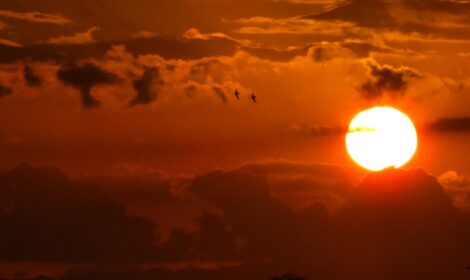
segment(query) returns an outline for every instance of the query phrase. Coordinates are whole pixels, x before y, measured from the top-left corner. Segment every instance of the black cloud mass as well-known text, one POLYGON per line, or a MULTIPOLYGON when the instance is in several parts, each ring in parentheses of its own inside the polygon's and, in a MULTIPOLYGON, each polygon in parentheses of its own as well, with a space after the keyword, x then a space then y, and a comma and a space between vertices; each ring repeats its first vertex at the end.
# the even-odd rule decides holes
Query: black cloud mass
POLYGON ((91 63, 86 63, 79 65, 71 63, 73 64, 65 64, 57 71, 57 78, 66 84, 77 88, 80 92, 82 104, 85 108, 93 108, 98 107, 101 105, 100 101, 93 97, 92 92, 93 87, 99 85, 104 85, 116 83, 118 79, 116 75, 108 71, 103 69, 96 65, 91 63))
POLYGON ((360 89, 363 97, 367 99, 374 99, 379 98, 385 94, 387 94, 393 97, 398 97, 403 96, 408 86, 409 80, 415 78, 419 78, 421 75, 416 70, 406 67, 395 68, 387 65, 380 65, 372 60, 367 63, 369 70, 370 79, 361 85, 360 89))
POLYGON ((149 104, 154 101, 157 97, 157 93, 153 86, 155 84, 160 85, 164 84, 160 77, 160 72, 158 68, 150 68, 146 69, 141 77, 133 82, 133 87, 137 93, 135 97, 130 101, 130 105, 132 106, 149 104))
POLYGON ((1 195, 0 204, 0 223, 3 230, 0 234, 0 259, 10 261, 89 262, 128 262, 145 261, 152 258, 152 251, 156 237, 153 233, 153 223, 140 218, 129 217, 122 206, 95 193, 82 189, 57 170, 52 168, 43 168, 35 169, 25 164, 9 172, 2 174, 0 181, 0 191, 1 195))
POLYGON ((430 130, 434 131, 443 132, 461 132, 470 131, 470 118, 466 117, 462 117, 460 118, 443 118, 439 119, 434 122, 429 124, 429 126, 430 130))
POLYGON ((138 262, 161 264, 159 268, 140 269, 129 267, 103 269, 71 268, 59 279, 141 279, 174 277, 178 279, 265 279, 288 272, 295 272, 313 279, 404 279, 465 279, 465 266, 469 258, 470 220, 468 214, 457 210, 437 180, 421 170, 390 170, 367 175, 358 186, 349 183, 354 175, 335 167, 286 164, 267 165, 250 165, 228 172, 218 171, 197 177, 181 190, 187 195, 175 195, 174 191, 165 192, 160 188, 146 188, 142 193, 133 189, 144 181, 135 180, 127 184, 113 183, 101 188, 99 179, 92 184, 71 180, 55 169, 21 166, 0 176, 1 209, 0 259, 11 261, 28 260, 66 262, 72 267, 79 262, 133 263, 138 262), (191 215, 198 228, 191 230, 175 227, 168 238, 161 240, 157 224, 145 218, 130 216, 122 205, 150 198, 155 205, 190 199, 201 207, 199 214, 182 211, 180 215, 191 215), (297 192, 308 199, 309 203, 295 211, 286 204, 297 192), (171 270, 168 264, 194 262, 196 267, 171 270), (338 200, 344 201, 341 206, 332 212, 329 204, 338 200), (211 269, 198 267, 196 263, 212 263, 211 269), (290 186, 289 196, 283 196, 284 186, 290 186))

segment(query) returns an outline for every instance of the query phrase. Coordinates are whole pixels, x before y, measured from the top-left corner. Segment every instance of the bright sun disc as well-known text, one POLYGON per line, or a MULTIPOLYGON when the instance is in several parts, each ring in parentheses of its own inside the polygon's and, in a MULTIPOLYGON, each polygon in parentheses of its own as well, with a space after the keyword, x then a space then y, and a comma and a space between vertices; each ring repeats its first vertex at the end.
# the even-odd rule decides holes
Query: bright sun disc
POLYGON ((417 148, 417 134, 414 125, 408 116, 396 109, 388 107, 376 107, 359 113, 352 121, 345 139, 348 152, 352 159, 360 165, 365 168, 372 171, 379 171, 389 167, 399 168, 409 161, 413 156, 417 148))

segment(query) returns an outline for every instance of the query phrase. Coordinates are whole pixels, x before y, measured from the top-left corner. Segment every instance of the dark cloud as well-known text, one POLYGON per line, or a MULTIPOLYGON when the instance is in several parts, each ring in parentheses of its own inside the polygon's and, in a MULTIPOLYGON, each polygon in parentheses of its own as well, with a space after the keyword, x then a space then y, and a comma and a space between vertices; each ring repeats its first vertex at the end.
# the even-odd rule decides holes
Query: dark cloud
POLYGON ((358 175, 353 170, 349 170, 341 167, 325 164, 315 164, 311 165, 281 162, 272 162, 274 163, 255 164, 251 164, 241 167, 239 170, 250 174, 267 176, 272 196, 277 199, 288 205, 294 210, 299 211, 318 206, 317 204, 322 205, 327 208, 329 212, 336 212, 344 206, 345 196, 349 187, 358 175))
POLYGON ((247 52, 256 57, 263 59, 269 59, 267 60, 286 62, 291 60, 296 57, 305 55, 310 47, 308 44, 307 46, 301 47, 285 50, 281 50, 273 48, 249 47, 241 47, 241 49, 247 52))
POLYGON ((470 131, 470 117, 462 117, 460 118, 443 118, 439 119, 434 122, 429 124, 428 127, 430 130, 438 132, 466 132, 470 131))
POLYGON ((154 257, 154 245, 158 238, 154 233, 154 224, 141 218, 130 217, 122 206, 92 191, 82 188, 71 181, 58 170, 51 168, 33 168, 24 164, 15 169, 0 175, 0 222, 2 230, 0 234, 0 259, 8 261, 18 261, 22 260, 35 261, 66 262, 135 262, 147 261, 154 257))
POLYGON ((317 12, 301 18, 308 19, 329 21, 336 20, 351 22, 362 27, 393 30, 401 31, 405 33, 410 33, 433 34, 436 36, 449 38, 464 39, 469 38, 469 27, 464 25, 469 21, 468 13, 470 10, 470 2, 462 1, 421 0, 389 1, 380 0, 376 1, 360 0, 347 0, 345 1, 335 1, 338 3, 329 7, 324 12, 317 12))
POLYGON ((369 57, 372 52, 388 53, 393 51, 393 50, 384 46, 379 46, 372 43, 362 41, 358 40, 354 41, 353 40, 349 40, 341 43, 329 43, 331 44, 324 43, 312 47, 309 54, 315 62, 324 62, 339 58, 349 57, 353 55, 359 58, 364 58, 369 57))
POLYGON ((136 280, 163 279, 191 280, 193 279, 216 280, 224 279, 228 280, 251 279, 268 279, 274 275, 280 275, 285 272, 280 269, 277 269, 271 265, 262 263, 250 264, 241 266, 237 264, 228 264, 208 263, 206 264, 201 264, 200 267, 193 267, 186 269, 175 269, 163 267, 145 270, 123 268, 112 271, 100 270, 98 269, 76 268, 68 270, 63 276, 56 278, 48 277, 44 276, 36 280, 50 280, 54 279, 63 280, 73 280, 77 279, 98 280, 106 279, 121 280, 127 280, 131 279, 136 280))
POLYGON ((359 41, 348 41, 341 44, 344 47, 349 49, 354 52, 357 57, 369 57, 370 53, 372 52, 376 52, 387 53, 392 51, 391 49, 384 47, 375 45, 371 43, 359 41))
POLYGON ((212 88, 213 91, 224 104, 225 104, 229 101, 228 100, 226 96, 225 91, 220 87, 216 86, 212 88))
POLYGON ((6 10, 0 10, 0 17, 13 18, 13 19, 22 20, 38 23, 47 23, 61 25, 67 24, 71 22, 70 20, 59 15, 48 14, 39 12, 27 12, 25 13, 6 10))
POLYGON ((341 135, 343 135, 347 133, 347 128, 343 127, 336 126, 311 126, 309 130, 311 135, 316 137, 321 136, 341 135))
MULTIPOLYGON (((231 268, 220 268, 211 270, 185 269, 172 273, 170 278, 189 279, 203 272, 205 279, 216 279, 224 275, 229 278, 242 275, 250 279, 260 274, 263 280, 290 270, 313 279, 323 277, 329 279, 393 279, 409 277, 416 279, 441 279, 447 277, 454 279, 464 279, 466 262, 469 256, 466 246, 470 241, 468 237, 470 226, 467 217, 457 211, 444 191, 435 179, 421 170, 391 170, 367 175, 358 187, 351 187, 341 193, 348 203, 332 217, 320 203, 298 212, 294 212, 272 196, 270 184, 264 175, 256 175, 256 170, 250 167, 244 171, 216 172, 197 177, 190 188, 201 198, 215 205, 222 212, 218 214, 205 213, 198 220, 199 230, 191 233, 176 229, 167 243, 160 247, 162 256, 171 261, 190 259, 220 261, 238 259, 241 263, 231 268)), ((129 272, 134 278, 169 275, 166 269, 129 272)), ((263 170, 283 170, 282 165, 263 167, 263 170)), ((287 169, 283 173, 306 168, 286 165, 287 169)), ((82 272, 86 275, 101 275, 94 272, 82 272)), ((292 184, 291 189, 300 187, 292 184)))
POLYGON ((345 50, 347 50, 338 46, 339 45, 331 44, 332 45, 322 44, 324 45, 314 47, 311 49, 309 53, 311 57, 315 62, 320 62, 318 63, 330 61, 334 59, 340 58, 345 56, 345 50))
POLYGON ((302 17, 306 19, 325 20, 341 20, 354 22, 361 26, 370 27, 386 27, 395 24, 395 19, 390 14, 387 5, 382 1, 356 0, 350 0, 346 1, 336 1, 339 3, 334 7, 322 12, 313 14, 302 17))
POLYGON ((425 10, 444 11, 451 12, 457 14, 464 14, 470 11, 470 2, 466 1, 452 0, 408 0, 403 2, 404 4, 418 10, 425 10))
POLYGON ((87 44, 76 44, 64 45, 46 44, 42 43, 27 45, 21 48, 10 46, 0 44, 0 63, 12 63, 26 60, 46 62, 51 61, 61 63, 65 61, 75 61, 93 58, 103 58, 109 49, 114 45, 126 45, 126 50, 135 55, 144 54, 157 54, 166 59, 200 59, 206 57, 227 56, 231 56, 239 50, 243 50, 259 58, 277 61, 288 61, 296 56, 305 54, 308 47, 297 48, 292 50, 279 50, 271 48, 253 47, 242 46, 237 42, 223 38, 197 39, 184 39, 158 36, 150 38, 133 38, 126 40, 118 40, 110 42, 104 42, 100 41, 87 44))
POLYGON ((246 51, 254 56, 264 59, 269 59, 275 61, 287 61, 295 57, 306 53, 308 47, 303 47, 287 50, 282 50, 266 47, 249 47, 241 45, 240 43, 227 38, 191 39, 180 39, 164 37, 156 37, 154 38, 141 38, 123 42, 126 46, 128 50, 135 54, 142 54, 155 53, 167 59, 177 58, 182 59, 200 59, 206 57, 229 56, 240 50, 246 51))
POLYGON ((314 61, 318 62, 322 62, 328 60, 327 55, 327 50, 325 48, 321 47, 316 47, 318 48, 314 48, 313 53, 313 57, 314 61))
MULTIPOLYGON (((391 170, 366 175, 359 185, 348 185, 344 179, 354 176, 338 167, 323 165, 311 166, 278 162, 269 164, 251 164, 229 172, 218 171, 197 177, 185 188, 205 209, 194 220, 197 226, 193 231, 175 227, 169 238, 156 247, 153 224, 139 218, 131 218, 114 200, 121 201, 130 208, 143 204, 177 203, 177 198, 169 199, 173 184, 147 184, 137 180, 126 181, 106 180, 106 184, 89 183, 98 180, 90 178, 76 185, 55 169, 34 169, 22 167, 0 177, 0 221, 2 228, 0 239, 0 256, 10 260, 75 260, 130 261, 143 260, 160 263, 160 267, 141 270, 134 267, 118 266, 71 269, 58 279, 195 279, 267 279, 291 271, 311 279, 403 279, 409 277, 416 279, 465 279, 465 268, 470 257, 470 217, 453 206, 452 201, 435 178, 420 170, 391 170), (319 198, 330 193, 345 202, 334 212, 327 211, 327 200, 311 198, 310 205, 294 211, 278 198, 281 189, 284 195, 313 192, 319 198), (165 266, 182 262, 195 264, 187 268, 170 269, 165 266), (322 183, 329 180, 336 182, 330 185, 322 183), (305 178, 316 179, 317 184, 305 178)), ((456 177, 448 175, 442 181, 454 189, 456 177)), ((174 211, 150 210, 169 215, 174 211)))
POLYGON ((468 236, 470 225, 468 218, 460 213, 453 207, 449 198, 435 178, 428 175, 423 170, 412 170, 408 171, 391 169, 383 172, 369 174, 360 185, 352 194, 349 207, 345 208, 340 214, 340 226, 339 230, 348 233, 344 245, 350 252, 343 252, 343 256, 351 262, 347 265, 356 271, 350 277, 355 279, 374 278, 389 279, 409 277, 416 279, 439 279, 449 277, 455 279, 463 279, 465 274, 464 267, 469 255, 465 248, 470 244, 468 236), (363 258, 353 260, 359 249, 363 258), (445 260, 438 258, 442 253, 450 257, 445 260), (365 269, 366 265, 376 268, 372 271, 365 269), (360 272, 356 269, 361 267, 365 270, 360 272), (383 278, 380 274, 388 276, 383 278), (429 270, 430 265, 434 269, 429 270))
POLYGON ((7 96, 11 94, 12 94, 13 91, 12 88, 6 86, 0 85, 0 98, 7 96))
MULTIPOLYGON (((52 15, 61 14, 72 20, 76 29, 93 26, 99 26, 104 30, 103 40, 114 41, 125 36, 130 36, 140 31, 145 30, 153 33, 179 36, 191 27, 195 27, 205 30, 223 30, 223 18, 231 19, 235 18, 259 16, 270 17, 292 17, 315 9, 320 4, 314 3, 293 3, 289 1, 242 0, 229 2, 216 0, 209 0, 205 5, 201 6, 201 2, 197 0, 155 1, 146 0, 120 1, 118 6, 113 0, 103 0, 98 2, 91 0, 84 0, 71 5, 55 0, 45 0, 40 2, 32 0, 21 0, 13 2, 1 2, 0 8, 13 11, 46 11, 52 15), (155 17, 156 13, 160 16, 155 17)), ((20 41, 29 41, 32 34, 24 34, 24 30, 15 30, 14 36, 20 37, 20 41)))
POLYGON ((256 260, 268 257, 278 259, 288 258, 279 252, 290 254, 289 245, 299 249, 300 244, 295 241, 295 237, 304 235, 300 232, 293 234, 289 231, 292 226, 296 225, 295 217, 292 211, 286 205, 271 197, 266 180, 261 176, 249 175, 244 172, 235 171, 230 173, 216 172, 198 177, 194 180, 189 189, 205 204, 210 203, 221 209, 222 213, 216 213, 204 211, 200 217, 196 219, 198 230, 190 233, 177 228, 173 231, 169 240, 158 249, 161 261, 170 262, 192 261, 223 262, 237 260, 256 260), (264 234, 257 230, 258 226, 263 228, 264 234), (242 209, 236 205, 245 205, 242 209), (248 217, 246 213, 251 213, 248 217))
POLYGON ((30 45, 20 48, 4 45, 0 45, 0 63, 13 63, 29 59, 32 61, 38 61, 43 62, 52 61, 60 63, 67 61, 74 61, 82 59, 103 57, 111 46, 108 44, 97 43, 91 47, 90 45, 73 45, 61 46, 49 44, 44 44, 30 45))
MULTIPOLYGON (((27 16, 43 20, 60 20, 65 24, 69 18, 73 19, 74 25, 53 26, 53 29, 36 29, 38 24, 29 24, 20 28, 8 28, 14 39, 25 45, 25 50, 11 50, 14 54, 3 53, 0 57, 12 60, 20 53, 25 57, 36 55, 51 57, 70 56, 69 51, 81 49, 83 54, 109 49, 109 42, 129 45, 129 49, 141 53, 158 53, 167 58, 170 56, 184 58, 197 56, 202 57, 208 53, 219 55, 232 53, 241 47, 257 56, 272 59, 287 60, 301 50, 279 51, 273 48, 252 48, 243 46, 238 42, 221 37, 208 40, 186 40, 174 39, 192 27, 209 32, 226 33, 239 38, 240 34, 233 35, 233 24, 227 23, 234 19, 259 17, 277 19, 293 18, 308 13, 312 13, 304 18, 313 19, 317 21, 346 21, 355 23, 360 26, 401 30, 407 32, 441 32, 432 27, 433 23, 425 21, 428 15, 419 15, 414 18, 396 19, 401 15, 391 14, 392 6, 403 6, 414 11, 443 11, 450 14, 467 15, 469 4, 462 1, 418 0, 396 1, 376 1, 358 0, 332 1, 327 5, 321 1, 237 1, 212 1, 204 7, 204 13, 196 13, 202 6, 195 0, 184 0, 173 2, 166 1, 155 3, 143 0, 131 4, 126 0, 117 5, 108 0, 102 1, 98 4, 92 1, 84 1, 70 7, 55 0, 39 3, 28 0, 12 3, 2 3, 3 10, 22 11, 26 7, 39 11, 51 11, 51 13, 37 13, 27 16), (71 34, 92 26, 100 26, 104 32, 95 35, 99 43, 79 48, 57 48, 57 46, 33 45, 64 33, 71 34), (144 38, 132 38, 136 33, 144 31, 144 38), (152 15, 165 10, 158 19, 152 19, 152 15), (424 18, 423 26, 411 24, 424 18), (47 52, 43 49, 66 50, 61 52, 47 52), (153 34, 164 34, 164 36, 149 37, 153 34), (68 15, 66 18, 57 15, 68 15), (173 20, 179 18, 178 23, 173 20), (32 30, 41 32, 30 32, 32 30)), ((446 31, 456 36, 455 27, 442 29, 444 37, 446 31)), ((319 34, 301 42, 320 41, 318 37, 326 34, 319 34)), ((346 30, 345 37, 356 37, 354 30, 346 30)), ((279 46, 279 34, 274 34, 274 45, 279 46)), ((468 16, 461 20, 457 19, 455 23, 468 23, 468 16)), ((257 35, 250 39, 254 41, 264 40, 257 35)), ((465 28, 460 28, 457 32, 465 32, 465 28)), ((27 13, 13 12, 18 15, 27 13)), ((17 26, 15 21, 12 26, 17 26)), ((468 38, 468 27, 466 34, 468 38)), ((243 35, 243 39, 248 39, 243 35)))
MULTIPOLYGON (((420 170, 390 170, 367 174, 358 185, 347 183, 356 175, 339 167, 324 165, 307 165, 280 162, 261 164, 251 164, 232 171, 218 171, 197 177, 184 187, 188 197, 199 202, 202 209, 194 218, 197 227, 191 230, 175 227, 168 238, 157 244, 154 225, 145 219, 128 216, 139 206, 146 205, 138 216, 160 213, 159 219, 174 215, 174 210, 160 206, 166 204, 176 204, 182 207, 188 202, 172 195, 176 190, 173 183, 166 182, 158 176, 153 179, 107 179, 89 178, 75 183, 55 169, 39 169, 23 166, 0 176, 0 256, 6 260, 31 260, 69 262, 86 261, 158 263, 160 267, 141 270, 132 266, 100 266, 71 269, 58 279, 174 279, 239 279, 267 279, 291 271, 311 279, 406 279, 465 279, 465 268, 470 257, 470 217, 464 212, 459 212, 451 201, 468 194, 468 180, 453 173, 441 176, 440 181, 447 186, 443 188, 435 178, 420 170), (310 203, 295 211, 284 203, 281 197, 294 194, 309 197, 310 203), (343 203, 334 212, 328 211, 332 196, 343 203), (175 270, 165 266, 181 262, 195 265, 175 270)), ((184 209, 186 214, 195 210, 184 209)))
POLYGON ((94 98, 92 94, 93 86, 111 84, 117 82, 118 78, 115 74, 103 69, 96 65, 91 63, 85 63, 80 65, 76 64, 63 64, 57 73, 58 79, 67 84, 76 88, 80 91, 82 101, 82 105, 86 108, 93 108, 98 107, 101 105, 100 101, 94 98))
POLYGON ((369 69, 369 74, 370 78, 360 86, 360 90, 364 98, 369 99, 374 99, 382 97, 385 93, 393 97, 398 97, 403 96, 408 86, 410 79, 420 78, 422 75, 412 68, 402 67, 397 68, 387 65, 381 65, 374 61, 368 61, 367 65, 369 69))
POLYGON ((231 225, 222 217, 204 211, 201 217, 196 219, 199 228, 198 231, 188 233, 181 229, 174 229, 170 238, 163 246, 159 247, 160 257, 160 261, 166 262, 171 261, 175 262, 182 261, 211 261, 215 262, 235 260, 240 258, 241 245, 237 237, 230 228, 231 225))
POLYGON ((289 134, 293 136, 302 137, 322 137, 337 136, 344 135, 348 132, 348 128, 346 127, 331 125, 306 125, 292 124, 288 129, 289 134))
POLYGON ((464 41, 470 38, 470 25, 466 26, 459 21, 453 22, 449 19, 447 22, 443 20, 441 25, 439 25, 440 21, 436 19, 437 23, 433 24, 427 22, 413 21, 406 21, 400 26, 400 30, 406 34, 410 34, 412 33, 438 37, 439 38, 444 38, 453 39, 459 41, 464 41))
POLYGON ((154 67, 155 68, 150 68, 146 69, 141 77, 133 82, 133 87, 137 93, 135 97, 130 101, 130 105, 133 106, 140 105, 144 105, 152 103, 157 97, 158 93, 156 88, 154 88, 154 85, 160 85, 160 86, 164 84, 160 77, 160 73, 159 69, 154 67))
POLYGON ((329 243, 323 234, 330 230, 325 219, 326 211, 320 206, 305 214, 305 219, 309 219, 311 223, 303 224, 301 217, 296 215, 289 207, 272 196, 270 190, 269 184, 265 176, 249 174, 241 171, 217 172, 196 178, 192 185, 192 190, 201 198, 209 201, 222 210, 223 216, 232 235, 236 236, 239 241, 237 250, 232 252, 245 260, 253 260, 268 259, 272 261, 289 263, 293 259, 300 259, 308 255, 312 258, 325 256, 324 246, 329 243), (308 225, 314 225, 313 227, 323 227, 323 233, 316 232, 308 225), (313 252, 308 252, 310 246, 318 246, 317 251, 313 252))
MULTIPOLYGON (((158 236, 161 236, 161 240, 165 240, 169 238, 174 228, 180 228, 183 230, 194 230, 196 226, 194 219, 202 214, 199 208, 198 201, 194 201, 183 196, 174 195, 173 185, 177 184, 182 185, 187 184, 179 180, 175 181, 165 178, 154 171, 144 172, 140 171, 130 173, 126 172, 121 172, 120 177, 93 177, 81 179, 76 182, 80 187, 94 192, 100 195, 111 199, 126 207, 127 212, 132 215, 144 218, 152 221, 158 225, 158 236)), ((171 259, 169 255, 160 259, 171 259)))
POLYGON ((269 163, 258 163, 248 164, 243 166, 238 169, 246 173, 250 173, 259 175, 278 174, 286 173, 289 174, 297 174, 320 175, 326 175, 331 176, 336 178, 341 177, 348 175, 348 176, 352 175, 348 171, 341 167, 325 164, 313 164, 311 165, 295 163, 283 162, 273 162, 269 163))
MULTIPOLYGON (((358 188, 353 188, 340 194, 349 202, 331 219, 321 205, 316 204, 298 214, 292 212, 272 197, 269 184, 261 177, 240 172, 216 173, 206 175, 195 180, 193 188, 197 194, 218 206, 223 212, 223 216, 229 225, 230 233, 241 238, 242 250, 241 255, 245 258, 267 258, 287 269, 286 264, 295 259, 309 259, 314 267, 332 257, 329 253, 334 251, 335 259, 329 268, 322 266, 323 271, 336 267, 343 267, 336 275, 332 270, 327 274, 333 279, 352 274, 352 279, 375 279, 384 275, 390 275, 389 280, 404 275, 412 275, 414 279, 439 279, 445 275, 462 275, 459 271, 451 272, 458 267, 464 268, 464 261, 468 256, 461 244, 468 244, 469 223, 452 205, 450 200, 436 179, 419 170, 406 171, 400 170, 389 170, 381 173, 368 175, 358 188), (442 250, 450 258, 446 260, 437 257, 442 250), (428 271, 428 263, 433 263, 438 267, 432 272, 428 271), (369 270, 371 262, 378 269, 373 271, 369 270), (366 252, 358 258, 357 251, 366 252), (377 253, 383 257, 377 258, 377 253), (407 248, 405 255, 403 249, 407 248)), ((307 275, 313 278, 324 274, 313 268, 307 275)), ((291 188, 299 187, 292 184, 291 188)))
POLYGON ((35 61, 55 61, 60 63, 66 61, 74 61, 92 58, 101 58, 105 56, 107 51, 114 45, 125 45, 127 50, 136 55, 141 54, 157 54, 167 59, 198 59, 211 56, 231 55, 235 53, 239 46, 239 44, 231 40, 220 38, 213 38, 209 40, 195 39, 184 39, 165 37, 155 37, 151 38, 140 38, 125 40, 118 40, 110 42, 97 42, 89 44, 62 45, 46 44, 33 44, 25 46, 21 48, 3 45, 0 45, 0 63, 10 63, 28 59, 35 61))
POLYGON ((33 68, 31 66, 27 65, 25 65, 23 70, 24 78, 28 86, 33 87, 37 87, 43 84, 43 80, 40 76, 35 73, 33 68))

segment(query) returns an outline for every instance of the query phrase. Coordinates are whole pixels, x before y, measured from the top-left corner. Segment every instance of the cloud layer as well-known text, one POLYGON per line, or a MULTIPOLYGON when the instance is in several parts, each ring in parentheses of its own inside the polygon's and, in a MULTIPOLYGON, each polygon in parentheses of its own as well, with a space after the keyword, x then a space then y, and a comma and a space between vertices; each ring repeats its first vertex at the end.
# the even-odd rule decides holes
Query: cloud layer
POLYGON ((322 165, 311 166, 278 162, 270 164, 253 164, 231 171, 215 171, 184 182, 166 184, 164 179, 157 176, 131 178, 70 180, 55 169, 29 167, 24 165, 1 175, 3 193, 1 203, 2 226, 0 258, 15 261, 26 260, 67 262, 72 266, 78 262, 93 263, 99 262, 124 263, 145 262, 161 268, 149 269, 78 268, 69 270, 61 279, 72 279, 77 273, 88 279, 123 276, 141 279, 148 277, 178 277, 188 279, 197 274, 212 280, 223 277, 270 277, 292 271, 312 278, 324 275, 333 278, 375 279, 381 275, 388 275, 390 280, 399 277, 437 279, 451 275, 454 280, 465 276, 465 262, 469 256, 465 246, 470 228, 467 212, 459 212, 445 191, 455 182, 450 173, 439 178, 447 187, 442 187, 435 178, 420 170, 389 170, 362 178, 338 167, 322 165), (191 216, 197 227, 173 227, 169 237, 159 242, 158 219, 163 223, 168 215, 177 220, 179 215, 191 216), (141 209, 144 204, 162 209, 169 203, 176 207, 153 222, 148 220, 152 213, 141 209), (296 210, 290 207, 288 201, 299 203, 296 197, 310 197, 302 207, 296 210), (189 204, 197 205, 197 212, 175 210, 189 204), (193 263, 172 271, 167 269, 184 263, 193 263), (429 272, 429 262, 436 268, 429 272), (440 257, 443 252, 447 258, 440 257))

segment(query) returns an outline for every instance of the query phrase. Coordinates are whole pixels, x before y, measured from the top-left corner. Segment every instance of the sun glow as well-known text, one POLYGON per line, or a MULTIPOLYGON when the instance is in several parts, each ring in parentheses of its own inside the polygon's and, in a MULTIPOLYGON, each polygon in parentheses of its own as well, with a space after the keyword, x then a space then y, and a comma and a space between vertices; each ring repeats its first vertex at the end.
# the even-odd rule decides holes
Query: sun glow
POLYGON ((416 151, 417 147, 417 133, 413 123, 408 116, 396 109, 388 107, 376 107, 359 113, 350 123, 349 130, 346 136, 346 145, 349 154, 356 163, 369 170, 374 171, 379 171, 389 167, 399 168, 405 164, 412 158, 416 151))

